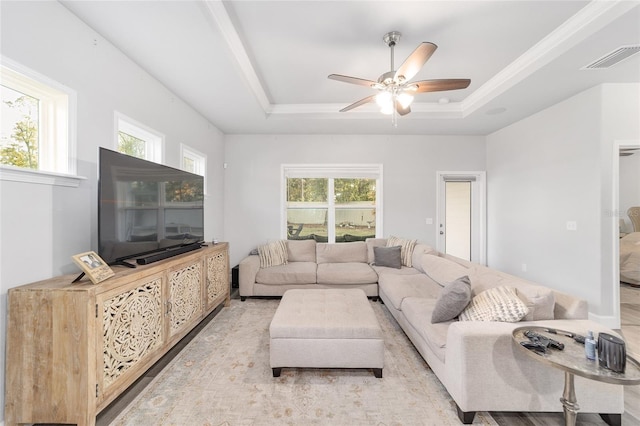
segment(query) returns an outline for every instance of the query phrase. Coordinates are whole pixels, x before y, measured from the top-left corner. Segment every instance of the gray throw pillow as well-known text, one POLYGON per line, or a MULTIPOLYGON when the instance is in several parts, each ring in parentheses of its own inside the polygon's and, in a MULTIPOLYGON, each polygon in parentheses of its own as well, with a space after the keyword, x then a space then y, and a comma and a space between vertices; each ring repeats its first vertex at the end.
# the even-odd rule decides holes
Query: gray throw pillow
POLYGON ((391 247, 374 247, 374 265, 379 266, 401 269, 402 265, 401 252, 401 246, 395 246, 391 247))
POLYGON ((465 308, 471 300, 471 284, 468 276, 463 276, 447 284, 442 290, 437 300, 432 314, 431 323, 445 322, 456 318, 465 308))

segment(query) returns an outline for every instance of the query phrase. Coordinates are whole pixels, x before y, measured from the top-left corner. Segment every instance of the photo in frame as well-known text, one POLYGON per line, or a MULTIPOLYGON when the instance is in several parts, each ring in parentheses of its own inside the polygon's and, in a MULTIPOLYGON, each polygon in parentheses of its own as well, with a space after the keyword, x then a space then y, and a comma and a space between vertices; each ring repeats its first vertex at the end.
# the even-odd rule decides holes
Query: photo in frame
POLYGON ((72 256, 73 261, 80 266, 82 270, 90 279, 95 285, 115 275, 113 271, 103 259, 99 257, 99 255, 92 251, 89 251, 72 256))

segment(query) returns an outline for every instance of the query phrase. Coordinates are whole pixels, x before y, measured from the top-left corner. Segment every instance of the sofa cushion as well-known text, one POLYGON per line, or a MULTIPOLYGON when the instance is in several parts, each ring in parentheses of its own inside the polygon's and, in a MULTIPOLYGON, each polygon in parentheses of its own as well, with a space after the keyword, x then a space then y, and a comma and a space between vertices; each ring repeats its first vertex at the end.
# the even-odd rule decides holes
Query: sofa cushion
POLYGON ((260 267, 263 268, 286 264, 288 260, 288 256, 286 242, 285 240, 278 240, 258 247, 258 252, 260 259, 260 267))
POLYGON ((457 279, 448 284, 442 289, 441 293, 436 302, 430 322, 435 323, 449 321, 457 317, 465 308, 469 303, 471 299, 471 284, 468 275, 457 279))
POLYGON ((397 310, 401 310, 402 302, 404 298, 409 297, 431 298, 435 300, 441 291, 441 287, 423 274, 403 275, 384 274, 379 276, 378 280, 379 290, 387 296, 391 305, 397 310))
POLYGON ((316 284, 316 274, 317 266, 315 262, 291 262, 285 265, 274 266, 269 268, 260 268, 256 275, 256 283, 263 284, 271 284, 275 285, 286 284, 316 284))
POLYGON ((287 240, 288 262, 316 262, 316 244, 315 240, 309 239, 305 240, 287 240))
POLYGON ((383 267, 374 265, 372 265, 373 268, 379 276, 384 274, 397 275, 418 275, 416 274, 424 275, 417 270, 411 267, 407 267, 403 266, 399 269, 387 267, 383 267))
POLYGON ((437 251, 430 246, 421 243, 417 243, 413 250, 412 261, 412 267, 417 269, 420 273, 426 273, 422 268, 421 257, 427 254, 437 255, 437 251))
POLYGON ((409 267, 412 267, 412 258, 414 249, 417 241, 415 239, 411 240, 390 236, 387 241, 387 247, 401 246, 402 265, 409 267))
POLYGON ((375 262, 374 247, 386 247, 387 239, 383 238, 367 238, 366 241, 368 256, 367 262, 370 264, 374 264, 375 262))
POLYGON ((331 263, 344 263, 361 262, 365 264, 368 264, 367 247, 364 241, 359 242, 337 243, 317 243, 316 250, 318 264, 331 263))
POLYGON ((374 265, 392 268, 401 269, 402 267, 401 252, 401 246, 394 246, 392 247, 374 247, 374 256, 375 260, 374 265))
POLYGON ((541 286, 533 285, 521 286, 523 287, 516 288, 516 292, 519 298, 524 302, 528 309, 528 314, 522 319, 526 321, 551 320, 554 320, 555 297, 553 292, 551 289, 541 286))
POLYGON ((436 356, 443 362, 445 361, 448 325, 456 321, 451 321, 436 323, 431 323, 432 314, 437 300, 417 297, 406 297, 402 303, 402 311, 406 319, 420 335, 436 356))
POLYGON ((462 276, 469 275, 469 269, 448 259, 443 258, 436 255, 428 254, 421 257, 421 267, 428 276, 439 284, 444 287, 448 283, 453 281, 462 276))
POLYGON ((488 321, 511 322, 519 322, 528 312, 527 306, 518 297, 514 289, 507 287, 494 287, 483 292, 474 297, 466 308, 459 314, 459 321, 488 321))
POLYGON ((317 284, 369 284, 378 282, 378 277, 372 267, 366 263, 354 262, 348 263, 321 263, 317 265, 317 284))

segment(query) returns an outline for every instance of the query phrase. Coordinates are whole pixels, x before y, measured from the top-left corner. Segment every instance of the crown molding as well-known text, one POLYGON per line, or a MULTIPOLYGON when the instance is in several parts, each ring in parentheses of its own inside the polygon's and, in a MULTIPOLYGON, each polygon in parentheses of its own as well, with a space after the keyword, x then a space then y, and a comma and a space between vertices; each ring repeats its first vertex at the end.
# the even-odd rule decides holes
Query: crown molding
POLYGON ((638 1, 618 1, 596 0, 591 2, 545 37, 467 97, 462 103, 464 116, 471 114, 563 54, 594 33, 640 4, 638 1))

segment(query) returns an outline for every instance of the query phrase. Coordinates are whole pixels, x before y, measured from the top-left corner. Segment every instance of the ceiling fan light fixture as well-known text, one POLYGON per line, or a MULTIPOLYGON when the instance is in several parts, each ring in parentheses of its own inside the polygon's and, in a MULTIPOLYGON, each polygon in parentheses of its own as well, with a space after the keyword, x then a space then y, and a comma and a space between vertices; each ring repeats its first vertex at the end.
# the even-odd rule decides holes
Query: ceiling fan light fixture
POLYGON ((390 100, 388 103, 382 106, 381 107, 380 112, 384 115, 389 115, 393 114, 394 110, 394 105, 392 101, 390 100))
POLYGON ((380 91, 375 97, 376 102, 379 107, 383 108, 391 106, 391 108, 393 103, 392 94, 388 91, 380 91))
POLYGON ((403 109, 405 109, 413 103, 414 96, 408 93, 404 92, 402 93, 401 93, 397 96, 397 100, 403 109))

